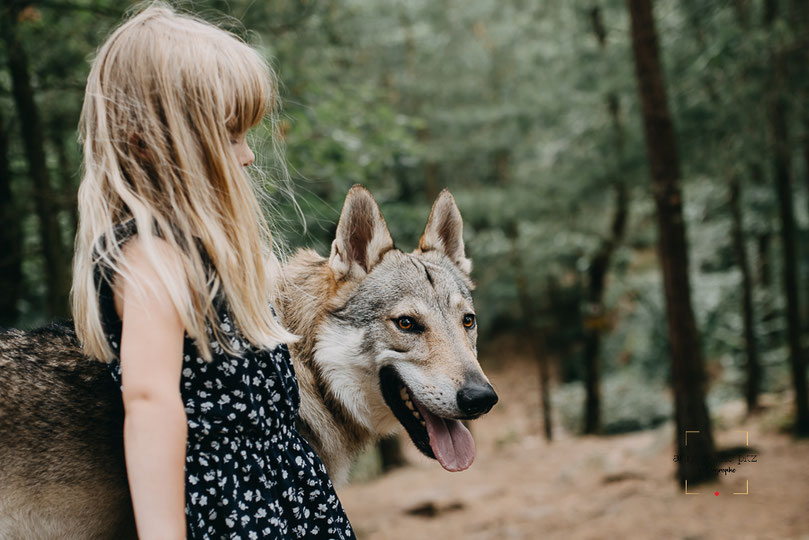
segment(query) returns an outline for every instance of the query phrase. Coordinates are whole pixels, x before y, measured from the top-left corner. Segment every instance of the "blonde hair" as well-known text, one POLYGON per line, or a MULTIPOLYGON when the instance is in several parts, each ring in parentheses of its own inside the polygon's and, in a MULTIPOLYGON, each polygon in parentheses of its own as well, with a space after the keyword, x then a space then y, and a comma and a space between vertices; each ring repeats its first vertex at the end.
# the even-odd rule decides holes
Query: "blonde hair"
MULTIPOLYGON (((258 52, 230 33, 188 14, 181 14, 164 5, 151 5, 120 25, 99 49, 88 78, 80 125, 83 148, 83 177, 79 190, 80 222, 77 235, 71 305, 77 333, 86 353, 106 361, 114 356, 102 327, 94 274, 95 264, 105 264, 125 279, 132 279, 118 242, 99 242, 100 238, 115 239, 114 226, 133 218, 147 258, 166 287, 188 335, 193 338, 206 361, 211 359, 207 324, 222 338, 214 299, 222 294, 240 331, 253 346, 268 348, 296 339, 275 320, 269 304, 280 276, 280 264, 272 251, 270 231, 259 204, 255 186, 233 154, 230 140, 258 123, 276 106, 274 74, 258 52), (181 268, 159 256, 157 240, 166 241, 178 256, 181 268)), ((230 340, 218 339, 226 348, 230 340)))

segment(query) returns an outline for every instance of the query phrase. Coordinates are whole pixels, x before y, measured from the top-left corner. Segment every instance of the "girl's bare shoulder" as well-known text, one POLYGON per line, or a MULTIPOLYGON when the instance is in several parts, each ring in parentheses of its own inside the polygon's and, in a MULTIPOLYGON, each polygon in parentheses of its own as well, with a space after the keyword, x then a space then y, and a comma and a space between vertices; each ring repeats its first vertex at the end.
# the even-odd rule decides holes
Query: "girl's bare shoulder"
POLYGON ((137 234, 122 246, 121 267, 125 269, 125 276, 118 276, 113 286, 115 301, 115 307, 119 317, 123 314, 125 295, 131 297, 137 296, 151 304, 172 304, 172 292, 169 288, 185 280, 165 279, 169 274, 178 277, 184 275, 183 260, 177 248, 166 241, 157 237, 147 240, 137 234))

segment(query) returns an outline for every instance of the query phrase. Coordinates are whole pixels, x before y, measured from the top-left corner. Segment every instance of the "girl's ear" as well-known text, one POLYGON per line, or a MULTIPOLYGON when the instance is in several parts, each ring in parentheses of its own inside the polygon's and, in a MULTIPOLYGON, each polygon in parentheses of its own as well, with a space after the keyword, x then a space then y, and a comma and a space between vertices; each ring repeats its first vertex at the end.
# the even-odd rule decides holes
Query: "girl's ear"
POLYGON ((463 272, 468 275, 471 271, 471 262, 465 255, 463 236, 463 225, 460 212, 453 197, 448 190, 444 189, 439 195, 434 203, 424 232, 420 239, 418 249, 413 253, 424 253, 430 251, 437 251, 444 254, 463 272))
POLYGON ((329 265, 334 273, 335 279, 339 280, 348 277, 361 277, 369 272, 379 261, 384 253, 393 248, 393 243, 378 205, 366 188, 360 185, 354 185, 346 196, 338 225, 335 239, 332 244, 329 265))

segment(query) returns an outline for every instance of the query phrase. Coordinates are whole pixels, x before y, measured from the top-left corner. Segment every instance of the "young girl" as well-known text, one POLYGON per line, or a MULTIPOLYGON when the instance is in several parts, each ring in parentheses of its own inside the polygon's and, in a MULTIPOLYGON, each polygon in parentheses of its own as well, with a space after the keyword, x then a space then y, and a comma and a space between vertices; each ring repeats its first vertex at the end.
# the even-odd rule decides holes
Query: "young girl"
POLYGON ((121 25, 99 50, 88 79, 81 123, 84 151, 84 175, 79 194, 80 223, 74 269, 73 314, 79 336, 88 354, 108 362, 113 377, 120 383, 125 410, 124 439, 127 470, 138 532, 141 539, 297 537, 350 538, 353 533, 320 459, 294 428, 299 402, 297 383, 285 343, 295 339, 278 324, 269 304, 280 267, 270 250, 270 235, 251 184, 243 169, 255 158, 244 140, 248 129, 258 123, 275 102, 272 73, 257 52, 227 32, 166 7, 151 6, 121 25))

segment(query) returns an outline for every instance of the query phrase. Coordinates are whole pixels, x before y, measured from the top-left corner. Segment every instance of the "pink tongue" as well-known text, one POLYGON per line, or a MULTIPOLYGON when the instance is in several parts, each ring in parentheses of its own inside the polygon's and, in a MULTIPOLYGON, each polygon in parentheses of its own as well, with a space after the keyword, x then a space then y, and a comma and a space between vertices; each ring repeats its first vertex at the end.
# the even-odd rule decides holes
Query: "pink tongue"
POLYGON ((425 422, 430 440, 430 445, 436 458, 445 469, 452 472, 463 471, 471 465, 475 456, 475 443, 469 430, 458 420, 441 418, 431 413, 415 400, 413 400, 425 422))

